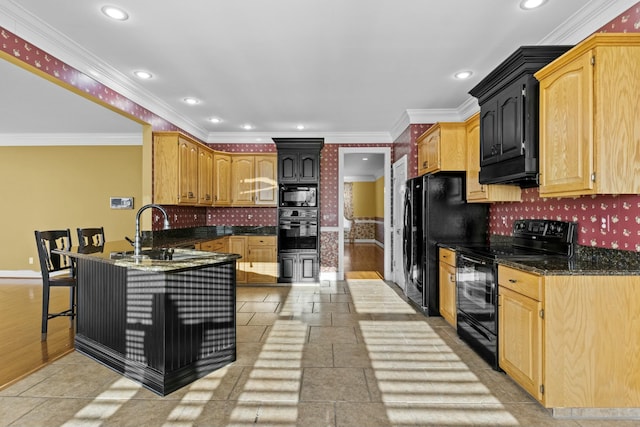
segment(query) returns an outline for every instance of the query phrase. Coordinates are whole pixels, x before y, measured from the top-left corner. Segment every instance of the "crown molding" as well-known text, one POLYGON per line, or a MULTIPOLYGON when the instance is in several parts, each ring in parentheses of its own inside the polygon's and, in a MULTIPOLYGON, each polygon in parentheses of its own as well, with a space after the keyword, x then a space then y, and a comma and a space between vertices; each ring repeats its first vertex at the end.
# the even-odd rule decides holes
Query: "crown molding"
POLYGON ((262 132, 211 132, 206 140, 208 144, 227 143, 254 144, 268 144, 273 143, 272 138, 324 138, 324 144, 388 144, 392 143, 391 135, 387 132, 333 132, 321 133, 299 132, 276 132, 272 133, 262 132))
POLYGON ((0 136, 0 146, 61 146, 142 146, 142 133, 128 133, 124 134, 112 133, 59 133, 55 134, 47 133, 2 133, 0 136))
POLYGON ((120 94, 189 133, 202 139, 206 138, 207 131, 190 119, 179 114, 163 101, 156 97, 143 87, 139 85, 131 78, 114 68, 97 56, 34 15, 12 0, 0 0, 0 25, 37 47, 120 94))
MULTIPOLYGON (((271 137, 299 137, 308 135, 300 133, 278 134, 240 132, 229 132, 225 133, 209 132, 189 118, 181 115, 126 75, 113 68, 101 59, 29 12, 13 0, 0 0, 0 25, 34 45, 131 100, 178 127, 209 143, 271 143, 271 137)), ((423 124, 441 121, 463 121, 479 109, 474 98, 469 98, 456 109, 409 109, 404 111, 389 132, 333 133, 322 135, 312 135, 324 137, 326 143, 392 143, 412 124, 423 124)), ((544 38, 537 44, 575 44, 580 42, 629 8, 637 4, 637 0, 588 1, 583 7, 544 38)))
POLYGON ((600 2, 590 1, 573 15, 561 24, 538 43, 541 45, 550 44, 576 44, 588 37, 599 29, 636 4, 638 0, 608 0, 600 2))

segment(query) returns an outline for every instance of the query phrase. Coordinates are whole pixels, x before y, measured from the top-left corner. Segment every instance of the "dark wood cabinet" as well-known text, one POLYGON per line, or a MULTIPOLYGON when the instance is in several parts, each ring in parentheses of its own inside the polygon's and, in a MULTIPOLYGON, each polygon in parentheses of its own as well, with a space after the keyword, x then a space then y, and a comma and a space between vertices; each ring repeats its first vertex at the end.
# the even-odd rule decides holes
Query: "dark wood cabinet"
MULTIPOLYGON (((481 167, 523 155, 525 150, 524 141, 533 141, 537 136, 534 129, 526 119, 531 117, 529 110, 537 106, 535 85, 530 82, 531 78, 525 78, 519 80, 482 104, 481 111, 481 152, 480 163, 481 167)), ((531 156, 537 157, 537 149, 536 152, 529 152, 531 156)))
POLYGON ((295 150, 286 149, 278 151, 278 178, 280 183, 315 183, 319 182, 319 152, 303 152, 295 150))
POLYGON ((298 253, 292 252, 288 253, 282 252, 279 255, 279 264, 280 268, 279 275, 279 282, 287 283, 302 282, 315 282, 318 280, 319 268, 319 257, 317 253, 298 253))
POLYGON ((538 134, 539 84, 532 74, 568 50, 572 46, 523 46, 517 50, 468 93, 478 98, 480 108, 480 162, 479 183, 484 184, 515 184, 524 187, 538 186, 538 134))

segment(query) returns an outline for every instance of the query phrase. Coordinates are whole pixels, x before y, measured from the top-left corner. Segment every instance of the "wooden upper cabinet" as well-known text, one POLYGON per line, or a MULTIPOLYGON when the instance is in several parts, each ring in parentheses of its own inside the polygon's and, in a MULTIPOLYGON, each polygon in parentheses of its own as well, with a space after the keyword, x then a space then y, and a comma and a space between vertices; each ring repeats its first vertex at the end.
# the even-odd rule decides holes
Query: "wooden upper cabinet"
POLYGON ((234 153, 231 157, 231 190, 232 194, 231 201, 231 206, 276 206, 277 202, 277 182, 276 178, 277 160, 276 154, 266 154, 262 155, 248 154, 236 155, 234 153))
POLYGON ((640 120, 640 33, 615 34, 611 33, 599 33, 593 35, 539 71, 534 75, 540 82, 540 195, 544 197, 560 197, 599 194, 640 194, 640 120))
POLYGON ((160 204, 177 204, 194 205, 198 204, 198 151, 199 143, 177 132, 159 132, 154 134, 153 162, 154 166, 154 202, 160 204))
POLYGON ((214 152, 213 160, 214 168, 213 193, 213 206, 229 206, 231 203, 231 155, 223 152, 214 152))
POLYGON ((465 126, 464 123, 459 123, 439 122, 432 126, 417 139, 418 149, 418 160, 419 158, 418 171, 418 175, 441 171, 464 171, 466 166, 465 126))
POLYGON ((254 185, 255 193, 255 205, 265 205, 276 206, 278 194, 277 191, 278 187, 277 178, 277 155, 273 154, 274 155, 254 155, 255 181, 254 185))
POLYGON ((213 183, 214 179, 213 172, 213 151, 206 147, 198 147, 198 204, 204 206, 211 206, 213 203, 213 183))
POLYGON ((198 145, 195 143, 183 137, 179 137, 179 203, 194 204, 198 201, 197 193, 198 189, 198 145))
POLYGON ((479 183, 480 161, 480 113, 477 113, 468 119, 465 123, 467 153, 466 174, 466 193, 467 202, 480 202, 484 203, 502 201, 521 201, 521 189, 513 185, 488 185, 479 183))
POLYGON ((231 204, 232 206, 237 205, 246 206, 254 203, 253 183, 254 179, 254 156, 250 155, 232 155, 231 172, 232 191, 231 204))

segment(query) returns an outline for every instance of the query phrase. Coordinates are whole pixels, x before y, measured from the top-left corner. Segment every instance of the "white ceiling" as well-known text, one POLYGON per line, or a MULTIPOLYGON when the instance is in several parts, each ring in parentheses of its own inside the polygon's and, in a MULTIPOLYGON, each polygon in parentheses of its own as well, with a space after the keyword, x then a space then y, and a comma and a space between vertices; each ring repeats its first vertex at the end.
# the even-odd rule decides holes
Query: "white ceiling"
MULTIPOLYGON (((430 123, 440 120, 463 120, 478 108, 468 91, 519 46, 541 44, 575 44, 636 3, 638 0, 550 0, 539 10, 525 11, 518 8, 519 0, 241 0, 192 0, 177 3, 146 0, 107 2, 91 0, 0 0, 0 25, 170 121, 208 142, 264 141, 276 136, 322 136, 326 142, 390 142, 411 123, 430 123), (127 22, 109 21, 99 11, 106 3, 124 7, 131 16, 127 22), (455 81, 451 75, 466 68, 475 72, 469 81, 455 81), (155 74, 151 81, 138 81, 131 74, 141 68, 155 74), (195 106, 186 105, 181 100, 190 95, 203 101, 195 106), (218 115, 224 122, 215 125, 206 119, 218 115), (251 132, 240 129, 245 122, 256 126, 251 132), (304 123, 306 130, 296 131, 295 125, 304 123)), ((130 132, 140 127, 102 108, 90 108, 87 102, 33 76, 25 76, 25 71, 15 65, 1 64, 0 132, 91 132, 130 132)))

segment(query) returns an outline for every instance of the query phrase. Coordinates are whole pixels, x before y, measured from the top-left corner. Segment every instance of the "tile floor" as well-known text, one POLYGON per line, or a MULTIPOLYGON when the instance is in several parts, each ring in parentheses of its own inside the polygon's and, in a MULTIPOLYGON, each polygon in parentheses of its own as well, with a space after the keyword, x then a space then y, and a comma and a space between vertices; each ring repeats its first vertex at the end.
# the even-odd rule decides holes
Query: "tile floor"
POLYGON ((379 280, 350 280, 342 282, 327 282, 316 285, 281 287, 271 286, 239 287, 237 294, 237 361, 165 397, 160 397, 82 355, 74 352, 0 392, 0 426, 155 426, 176 427, 197 426, 334 426, 338 427, 425 426, 638 426, 640 421, 580 420, 555 419, 503 374, 492 370, 457 338, 455 331, 440 318, 427 318, 415 312, 398 293, 396 287, 379 280))

